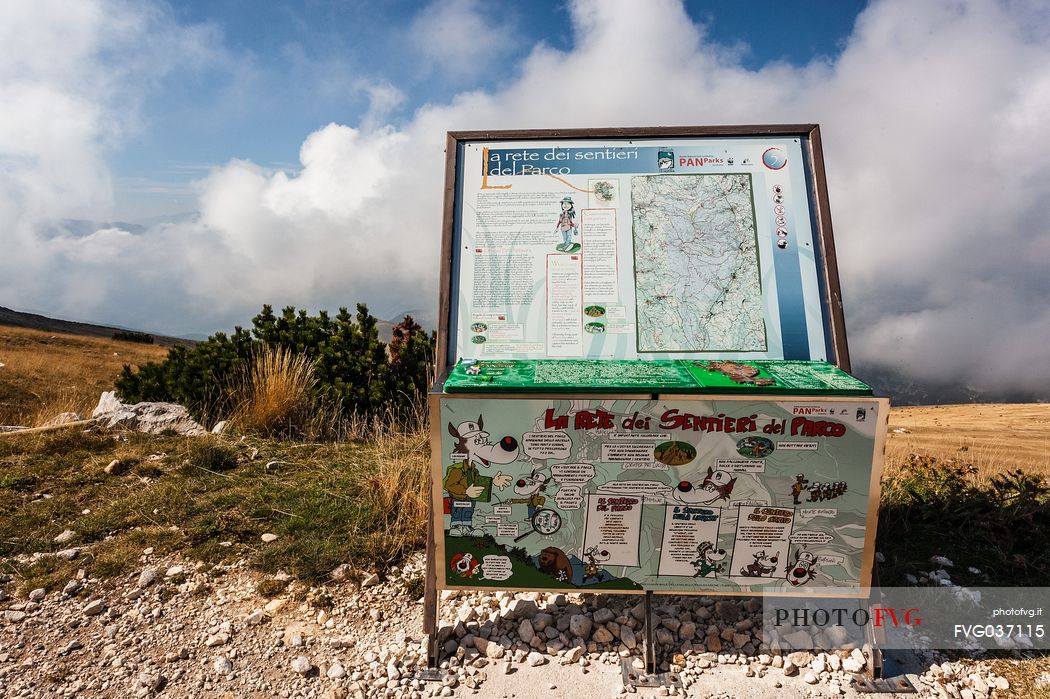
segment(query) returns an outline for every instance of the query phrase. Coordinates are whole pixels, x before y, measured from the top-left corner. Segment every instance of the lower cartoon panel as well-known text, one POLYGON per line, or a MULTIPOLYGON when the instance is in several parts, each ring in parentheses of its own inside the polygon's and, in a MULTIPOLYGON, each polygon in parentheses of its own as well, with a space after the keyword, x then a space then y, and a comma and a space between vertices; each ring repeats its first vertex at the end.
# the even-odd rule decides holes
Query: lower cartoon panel
POLYGON ((878 496, 870 490, 878 475, 889 407, 885 398, 755 397, 651 398, 487 397, 438 395, 433 404, 435 509, 443 588, 470 588, 651 591, 710 593, 859 594, 870 576, 874 532, 868 532, 869 508, 877 507, 878 496))

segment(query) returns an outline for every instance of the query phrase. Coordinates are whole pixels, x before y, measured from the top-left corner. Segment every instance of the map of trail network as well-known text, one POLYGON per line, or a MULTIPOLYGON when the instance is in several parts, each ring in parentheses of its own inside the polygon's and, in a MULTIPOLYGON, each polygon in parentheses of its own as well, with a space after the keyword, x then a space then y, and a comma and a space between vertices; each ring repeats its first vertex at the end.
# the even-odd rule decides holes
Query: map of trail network
POLYGON ((751 178, 748 174, 633 176, 632 196, 637 312, 638 352, 766 351, 767 347, 763 317, 759 260, 751 178))

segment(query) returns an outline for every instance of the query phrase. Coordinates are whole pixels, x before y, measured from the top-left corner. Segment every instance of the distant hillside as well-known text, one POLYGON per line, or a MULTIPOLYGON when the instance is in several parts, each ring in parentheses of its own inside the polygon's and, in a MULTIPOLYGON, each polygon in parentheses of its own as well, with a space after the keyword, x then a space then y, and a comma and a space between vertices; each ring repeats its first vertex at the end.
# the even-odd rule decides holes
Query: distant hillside
POLYGON ((990 389, 973 385, 973 377, 960 376, 958 381, 949 382, 917 379, 906 375, 896 368, 885 366, 854 365, 852 373, 872 387, 877 395, 889 396, 894 405, 904 406, 991 403, 1050 403, 1050 394, 1037 391, 1005 390, 990 389))
MULTIPOLYGON (((134 329, 105 326, 51 318, 41 315, 17 311, 0 306, 0 325, 5 325, 51 332, 110 339, 114 333, 134 329)), ((151 333, 155 340, 155 344, 162 346, 172 346, 177 345, 194 346, 196 342, 182 338, 178 338, 151 333)))

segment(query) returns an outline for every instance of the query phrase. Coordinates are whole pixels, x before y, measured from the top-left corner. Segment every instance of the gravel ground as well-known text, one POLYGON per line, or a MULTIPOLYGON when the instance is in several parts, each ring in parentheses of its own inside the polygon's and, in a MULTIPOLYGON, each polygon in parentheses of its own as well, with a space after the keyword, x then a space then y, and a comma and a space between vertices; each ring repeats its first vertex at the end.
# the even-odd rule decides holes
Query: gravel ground
MULTIPOLYGON (((261 576, 240 563, 206 569, 177 558, 156 558, 147 548, 134 575, 102 582, 82 571, 61 590, 34 590, 25 598, 13 596, 14 581, 0 574, 0 697, 318 697, 322 698, 460 696, 509 697, 606 697, 635 692, 622 684, 621 661, 641 665, 642 609, 639 597, 581 594, 451 592, 442 594, 440 640, 443 652, 440 681, 423 681, 417 674, 425 665, 420 601, 407 592, 424 572, 420 555, 381 579, 340 566, 330 587, 309 589, 292 582, 281 595, 268 601, 255 593, 261 576)), ((859 696, 850 683, 867 661, 860 652, 777 654, 757 640, 761 606, 757 599, 656 597, 656 637, 664 655, 661 669, 677 673, 684 688, 637 689, 638 696, 743 697, 800 697, 859 696)), ((924 696, 957 699, 984 699, 1002 694, 1009 684, 979 663, 936 663, 928 657, 923 673, 908 676, 924 696)), ((74 550, 74 555, 86 559, 91 552, 74 550)))

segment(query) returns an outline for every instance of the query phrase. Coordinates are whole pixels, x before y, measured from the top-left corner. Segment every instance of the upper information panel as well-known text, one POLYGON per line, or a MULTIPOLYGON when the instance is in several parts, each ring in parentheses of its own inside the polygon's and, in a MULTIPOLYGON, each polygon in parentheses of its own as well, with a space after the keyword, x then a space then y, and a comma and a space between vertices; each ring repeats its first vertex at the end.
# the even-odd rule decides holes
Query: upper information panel
POLYGON ((457 141, 449 322, 449 359, 782 359, 836 361, 829 329, 821 239, 814 229, 811 154, 803 134, 798 137, 753 136, 547 139, 457 141))

